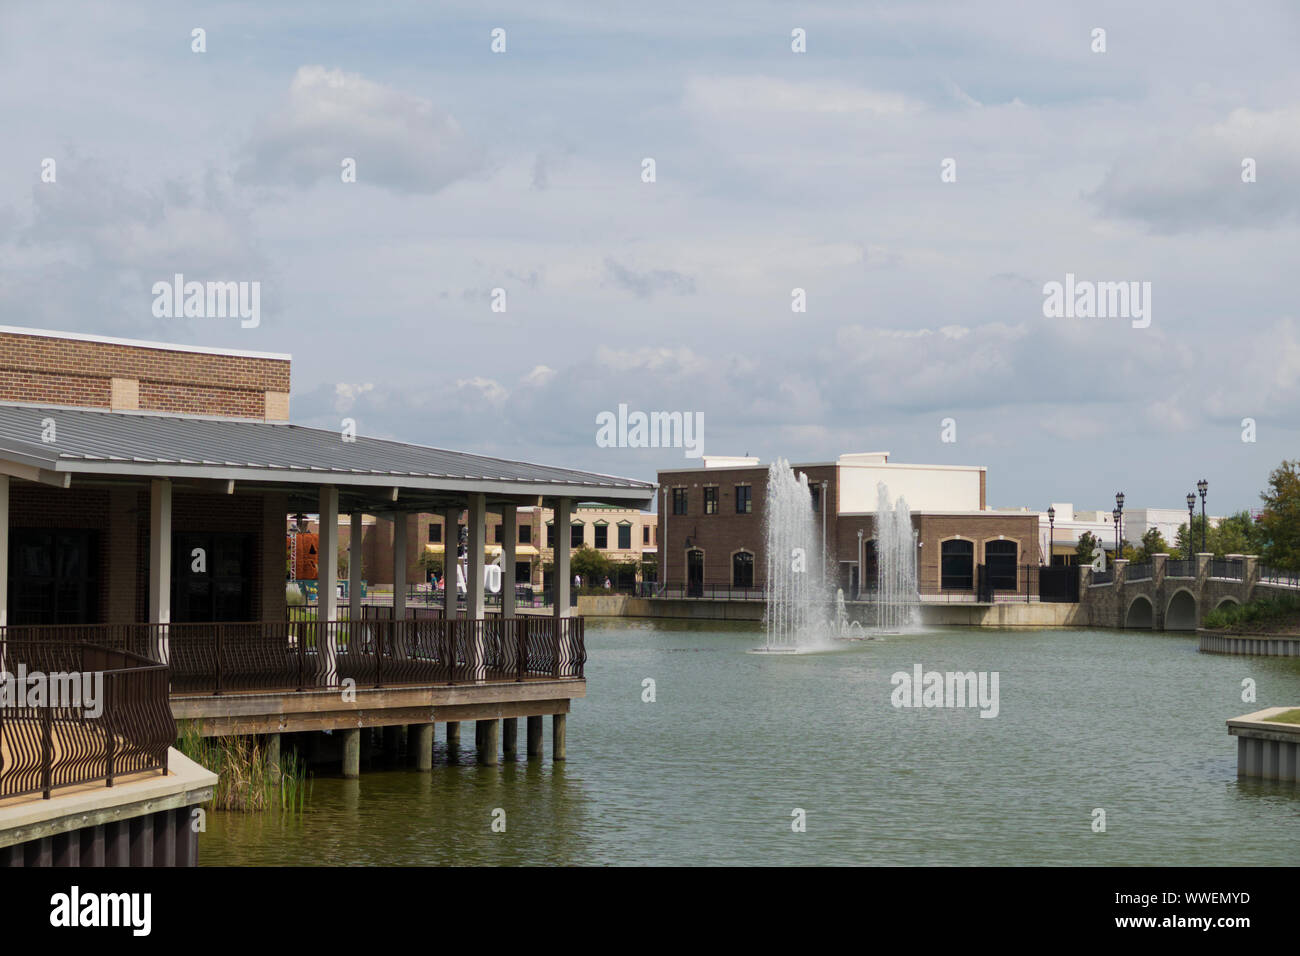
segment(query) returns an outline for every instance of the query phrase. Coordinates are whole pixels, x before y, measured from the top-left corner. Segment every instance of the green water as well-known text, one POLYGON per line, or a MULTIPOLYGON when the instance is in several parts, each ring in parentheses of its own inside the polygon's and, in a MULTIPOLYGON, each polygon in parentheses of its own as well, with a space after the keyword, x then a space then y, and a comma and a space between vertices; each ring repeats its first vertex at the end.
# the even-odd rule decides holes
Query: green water
POLYGON ((200 853, 204 865, 577 864, 1300 864, 1300 788, 1293 784, 1237 781, 1235 743, 1223 720, 1269 705, 1300 705, 1300 660, 1199 654, 1193 637, 1088 630, 1003 631, 952 629, 859 644, 835 653, 778 657, 746 653, 761 637, 754 625, 587 621, 589 697, 576 702, 568 723, 568 762, 556 767, 546 760, 480 768, 472 762, 473 727, 464 725, 462 765, 446 765, 441 724, 433 773, 405 769, 366 773, 352 781, 318 775, 309 808, 303 816, 210 814, 200 853), (895 709, 890 675, 918 664, 931 671, 999 671, 1000 715, 981 719, 977 709, 895 709), (1258 703, 1241 702, 1243 678, 1257 683, 1258 703), (791 832, 792 809, 806 810, 806 832, 791 832), (1106 833, 1092 833, 1093 808, 1106 810, 1106 833), (642 702, 642 680, 656 681, 656 703, 642 702), (505 810, 506 833, 492 832, 492 814, 505 810))

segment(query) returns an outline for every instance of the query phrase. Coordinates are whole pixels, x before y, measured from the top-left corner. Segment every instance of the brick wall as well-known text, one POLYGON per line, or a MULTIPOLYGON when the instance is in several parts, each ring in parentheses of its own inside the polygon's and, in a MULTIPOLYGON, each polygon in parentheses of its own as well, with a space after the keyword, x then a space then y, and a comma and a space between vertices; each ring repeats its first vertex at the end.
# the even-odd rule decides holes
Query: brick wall
POLYGON ((290 388, 290 362, 286 359, 232 354, 212 354, 123 341, 94 341, 0 330, 0 401, 159 411, 278 420, 288 418, 287 398, 290 388))

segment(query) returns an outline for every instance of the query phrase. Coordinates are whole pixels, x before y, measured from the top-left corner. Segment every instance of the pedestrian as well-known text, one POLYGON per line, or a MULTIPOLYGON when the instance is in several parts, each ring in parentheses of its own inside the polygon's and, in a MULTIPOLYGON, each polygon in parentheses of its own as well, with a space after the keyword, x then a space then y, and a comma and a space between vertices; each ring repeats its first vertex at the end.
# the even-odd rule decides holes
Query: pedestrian
POLYGON ((611 589, 612 586, 611 581, 607 576, 604 582, 604 588, 607 590, 611 589))
POLYGON ((573 581, 573 586, 575 590, 581 589, 582 584, 582 580, 579 574, 575 573, 573 581))

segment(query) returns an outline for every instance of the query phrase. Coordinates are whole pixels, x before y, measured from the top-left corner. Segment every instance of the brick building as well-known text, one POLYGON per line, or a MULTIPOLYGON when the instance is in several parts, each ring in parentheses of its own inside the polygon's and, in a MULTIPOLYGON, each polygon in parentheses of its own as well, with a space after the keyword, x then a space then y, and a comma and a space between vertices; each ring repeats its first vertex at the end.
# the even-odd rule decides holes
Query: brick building
MULTIPOLYGON (((828 579, 842 588, 850 599, 858 593, 860 575, 868 588, 875 577, 874 523, 879 483, 888 486, 890 499, 906 498, 916 536, 919 586, 923 595, 974 591, 977 567, 992 568, 1003 590, 1022 590, 1028 586, 1024 566, 1039 564, 1038 514, 997 512, 986 504, 987 469, 981 466, 913 465, 888 462, 888 453, 847 454, 834 461, 791 465, 796 472, 807 476, 818 532, 824 542, 828 579)), ((754 458, 704 457, 705 467, 660 471, 660 580, 667 586, 687 589, 763 587, 766 562, 764 516, 768 467, 754 458)))

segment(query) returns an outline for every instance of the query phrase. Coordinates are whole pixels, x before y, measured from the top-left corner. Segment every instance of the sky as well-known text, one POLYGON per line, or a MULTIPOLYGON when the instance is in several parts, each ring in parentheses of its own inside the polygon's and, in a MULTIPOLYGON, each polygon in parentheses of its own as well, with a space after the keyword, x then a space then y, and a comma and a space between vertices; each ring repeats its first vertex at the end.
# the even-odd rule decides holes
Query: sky
POLYGON ((321 3, 0 3, 0 324, 293 354, 291 420, 333 429, 352 417, 358 433, 651 480, 658 469, 695 466, 683 448, 601 447, 596 417, 619 408, 703 415, 703 453, 826 462, 845 452, 890 451, 892 461, 987 465, 990 505, 1044 509, 1052 501, 1108 510, 1120 489, 1128 507, 1178 507, 1200 477, 1209 480, 1211 514, 1256 507, 1272 467, 1300 455, 1300 310, 1294 292, 1300 188, 1300 13, 1296 4, 941 2, 561 4, 557 2, 321 3), (157 317, 153 285, 180 273, 188 280, 259 282, 261 315, 255 327, 228 317, 157 317), (1148 324, 1122 316, 1045 316, 1045 286, 1067 276, 1150 288, 1148 324))

